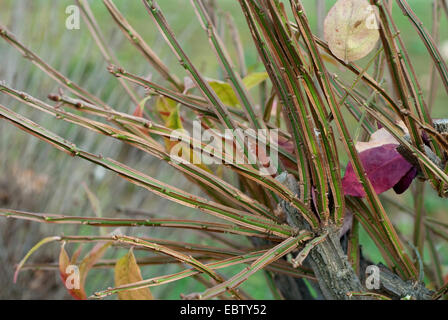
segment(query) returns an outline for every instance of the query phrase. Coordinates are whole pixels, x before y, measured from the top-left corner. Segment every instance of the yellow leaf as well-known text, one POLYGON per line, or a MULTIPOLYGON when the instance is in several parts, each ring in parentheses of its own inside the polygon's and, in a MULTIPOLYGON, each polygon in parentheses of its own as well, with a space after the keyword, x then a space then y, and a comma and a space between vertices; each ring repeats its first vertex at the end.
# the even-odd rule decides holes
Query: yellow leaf
MULTIPOLYGON (((115 269, 115 286, 120 286, 138 282, 143 280, 141 274, 140 269, 137 263, 134 255, 131 249, 128 253, 116 262, 115 269)), ((119 292, 118 295, 120 300, 154 300, 153 296, 148 288, 143 288, 135 290, 128 290, 119 292)))
MULTIPOLYGON (((179 104, 175 101, 171 99, 160 96, 156 101, 156 109, 159 114, 161 118, 164 122, 166 127, 175 130, 182 130, 183 128, 182 120, 180 116, 180 108, 179 104)), ((194 150, 187 145, 183 142, 171 141, 169 137, 164 139, 167 151, 172 152, 176 155, 190 162, 190 163, 194 163, 193 159, 200 156, 197 151, 194 150)), ((201 164, 196 164, 201 168, 210 172, 212 172, 205 165, 201 164)))
MULTIPOLYGON (((209 84, 215 92, 216 94, 223 103, 228 106, 236 107, 240 104, 237 96, 234 90, 230 84, 222 81, 217 80, 209 81, 209 84)), ((247 76, 242 80, 247 90, 249 90, 255 87, 268 78, 268 74, 265 72, 255 72, 247 76)))
MULTIPOLYGON (((182 120, 180 116, 179 108, 179 104, 175 101, 171 99, 165 97, 159 96, 156 101, 156 109, 165 125, 167 127, 174 130, 183 129, 182 120)), ((167 150, 169 151, 179 142, 173 142, 168 138, 164 139, 167 150)))
POLYGON ((359 60, 371 52, 374 48, 379 38, 378 21, 374 7, 366 0, 339 0, 330 10, 324 22, 324 36, 332 53, 338 58, 347 62, 359 60))
POLYGON ((268 73, 266 72, 257 72, 247 75, 243 80, 243 81, 247 89, 251 89, 255 87, 267 79, 268 79, 268 73))
POLYGON ((179 113, 179 106, 177 102, 171 99, 165 97, 159 96, 156 101, 156 109, 159 114, 161 118, 165 123, 165 125, 171 129, 182 129, 182 124, 179 113))
POLYGON ((237 97, 231 85, 225 82, 215 80, 209 82, 209 84, 215 92, 216 94, 223 103, 228 106, 235 107, 239 104, 239 102, 237 97))
POLYGON ((339 69, 343 70, 343 68, 340 63, 336 59, 329 55, 323 52, 321 52, 321 56, 323 60, 324 61, 329 63, 335 66, 336 67, 341 68, 339 69))

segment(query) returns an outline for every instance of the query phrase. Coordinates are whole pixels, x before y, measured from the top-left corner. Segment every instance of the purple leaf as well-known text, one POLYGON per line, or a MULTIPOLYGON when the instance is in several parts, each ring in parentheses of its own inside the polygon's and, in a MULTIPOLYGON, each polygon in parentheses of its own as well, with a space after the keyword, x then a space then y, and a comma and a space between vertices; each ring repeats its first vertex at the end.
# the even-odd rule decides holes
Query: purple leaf
POLYGON ((417 169, 416 167, 412 167, 404 177, 393 187, 394 191, 398 194, 401 194, 405 192, 409 187, 413 180, 417 175, 418 170, 417 169))
MULTIPOLYGON (((396 149, 397 144, 387 144, 381 146, 365 150, 359 154, 360 159, 367 174, 368 178, 372 184, 374 189, 377 194, 383 193, 398 184, 397 189, 404 192, 403 188, 409 186, 415 176, 412 170, 413 166, 409 162, 404 159, 396 149)), ((365 193, 362 185, 358 180, 350 162, 347 166, 345 174, 342 180, 342 184, 345 195, 360 197, 364 197, 365 193)))

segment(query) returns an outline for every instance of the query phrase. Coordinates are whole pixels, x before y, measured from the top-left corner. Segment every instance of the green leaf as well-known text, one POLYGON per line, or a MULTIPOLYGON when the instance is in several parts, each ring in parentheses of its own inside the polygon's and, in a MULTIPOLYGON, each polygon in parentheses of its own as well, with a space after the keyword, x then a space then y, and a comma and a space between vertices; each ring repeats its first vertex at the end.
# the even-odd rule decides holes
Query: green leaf
MULTIPOLYGON (((140 269, 137 263, 134 255, 132 249, 128 253, 116 262, 115 269, 115 286, 118 287, 124 285, 135 283, 143 280, 142 278, 140 269)), ((118 295, 120 300, 154 300, 153 296, 148 288, 143 288, 135 290, 128 290, 119 292, 118 295)))

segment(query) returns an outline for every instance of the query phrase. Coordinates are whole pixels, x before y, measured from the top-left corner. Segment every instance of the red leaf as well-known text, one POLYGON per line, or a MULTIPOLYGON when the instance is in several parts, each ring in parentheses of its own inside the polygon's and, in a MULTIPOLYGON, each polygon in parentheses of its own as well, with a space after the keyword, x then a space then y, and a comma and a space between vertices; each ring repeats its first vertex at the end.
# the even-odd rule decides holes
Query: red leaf
POLYGON ((143 109, 138 105, 135 109, 133 113, 133 116, 138 117, 143 117, 143 109))
MULTIPOLYGON (((400 182, 411 170, 413 166, 402 157, 396 149, 397 145, 395 144, 388 144, 366 150, 358 154, 367 174, 367 176, 372 184, 376 193, 379 194, 384 192, 390 189, 400 182)), ((345 174, 342 183, 345 195, 349 195, 359 197, 364 197, 365 193, 362 185, 358 180, 355 174, 351 162, 347 166, 345 174)), ((407 187, 415 176, 409 181, 409 179, 403 182, 410 181, 407 187)))
POLYGON ((284 137, 283 136, 279 136, 278 139, 278 144, 279 146, 284 148, 287 152, 292 153, 294 153, 294 144, 292 140, 288 140, 284 137))
POLYGON ((104 254, 106 250, 113 242, 101 242, 96 244, 88 254, 82 261, 79 266, 74 264, 79 254, 79 251, 77 251, 71 261, 66 251, 62 244, 59 259, 59 269, 62 282, 72 297, 79 300, 86 300, 87 296, 85 290, 85 283, 88 273, 93 266, 104 254), (74 268, 69 271, 68 266, 74 268), (73 277, 68 281, 67 281, 69 277, 73 277), (78 269, 74 269, 75 266, 78 269))
MULTIPOLYGON (((67 267, 71 264, 70 259, 66 251, 65 252, 64 243, 61 247, 61 249, 59 259, 59 270, 61 279, 65 287, 66 285, 67 287, 67 280, 70 275, 67 271, 67 267)), ((67 288, 68 291, 70 295, 74 298, 78 300, 86 300, 87 298, 86 293, 85 293, 83 288, 77 288, 79 289, 73 288, 67 288)))

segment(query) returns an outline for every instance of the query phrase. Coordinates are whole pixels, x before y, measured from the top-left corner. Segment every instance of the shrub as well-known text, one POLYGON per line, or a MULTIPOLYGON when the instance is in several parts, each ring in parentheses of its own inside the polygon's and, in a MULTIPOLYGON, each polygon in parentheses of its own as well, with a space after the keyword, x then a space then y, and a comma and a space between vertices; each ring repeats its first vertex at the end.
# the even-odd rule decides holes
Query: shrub
MULTIPOLYGON (((448 92, 448 70, 437 43, 439 11, 447 13, 445 1, 435 1, 434 29, 429 33, 405 0, 396 0, 399 9, 406 15, 433 61, 430 93, 425 97, 412 59, 392 16, 392 1, 339 0, 320 24, 325 38, 311 28, 306 11, 300 0, 238 0, 254 43, 243 43, 230 17, 217 10, 214 1, 191 0, 192 5, 222 68, 223 80, 206 78, 185 52, 155 0, 143 0, 142 4, 188 75, 182 82, 142 38, 111 0, 102 1, 118 26, 147 62, 153 66, 163 80, 156 82, 123 69, 104 37, 86 0, 77 0, 85 21, 109 68, 135 105, 133 114, 120 111, 58 72, 24 45, 5 27, 0 27, 0 36, 71 93, 49 94, 50 104, 4 84, 0 84, 0 91, 31 107, 95 133, 109 137, 154 156, 179 171, 204 193, 199 195, 163 182, 123 163, 85 150, 5 106, 0 105, 0 117, 69 155, 101 166, 134 184, 175 202, 208 214, 219 220, 155 219, 125 219, 43 214, 0 208, 0 215, 44 223, 81 224, 97 227, 140 226, 198 230, 202 233, 223 233, 220 246, 210 246, 114 233, 107 235, 50 236, 38 243, 17 266, 16 277, 30 255, 47 242, 61 241, 59 268, 62 279, 73 298, 86 299, 85 282, 89 270, 98 265, 114 266, 116 287, 93 293, 96 299, 117 293, 120 299, 153 299, 149 288, 189 277, 201 281, 208 288, 200 293, 188 293, 184 298, 210 299, 215 297, 250 298, 251 294, 238 287, 254 274, 262 269, 267 279, 266 285, 278 299, 440 299, 446 294, 447 288, 434 237, 447 239, 446 225, 424 213, 424 185, 429 185, 443 198, 448 194, 446 120, 433 120, 431 110, 439 80, 448 92), (401 195, 412 182, 415 186, 415 207, 408 210, 414 222, 412 242, 393 222, 383 203, 388 199, 379 195, 392 188, 401 195), (174 259, 189 267, 178 273, 143 279, 139 268, 146 265, 172 263, 174 259), (360 247, 360 230, 365 230, 381 254, 385 264, 371 262, 360 247), (93 249, 78 263, 79 250, 70 257, 64 245, 71 242, 96 243, 93 249), (254 46, 265 70, 248 73, 244 52, 254 46), (101 261, 103 254, 113 246, 130 250, 112 263, 101 261), (231 45, 221 38, 220 20, 228 22, 232 37, 231 45), (243 247, 225 238, 230 234, 249 238, 252 247, 243 247), (134 258, 134 249, 156 252, 162 256, 139 259, 134 258), (218 271, 223 268, 245 265, 243 269, 227 278, 218 271), (137 94, 135 87, 143 87, 148 94, 144 98, 137 94), (365 57, 362 67, 354 63, 365 57), (204 130, 198 137, 195 130, 204 130)), ((93 204, 96 196, 89 194, 93 204)))

